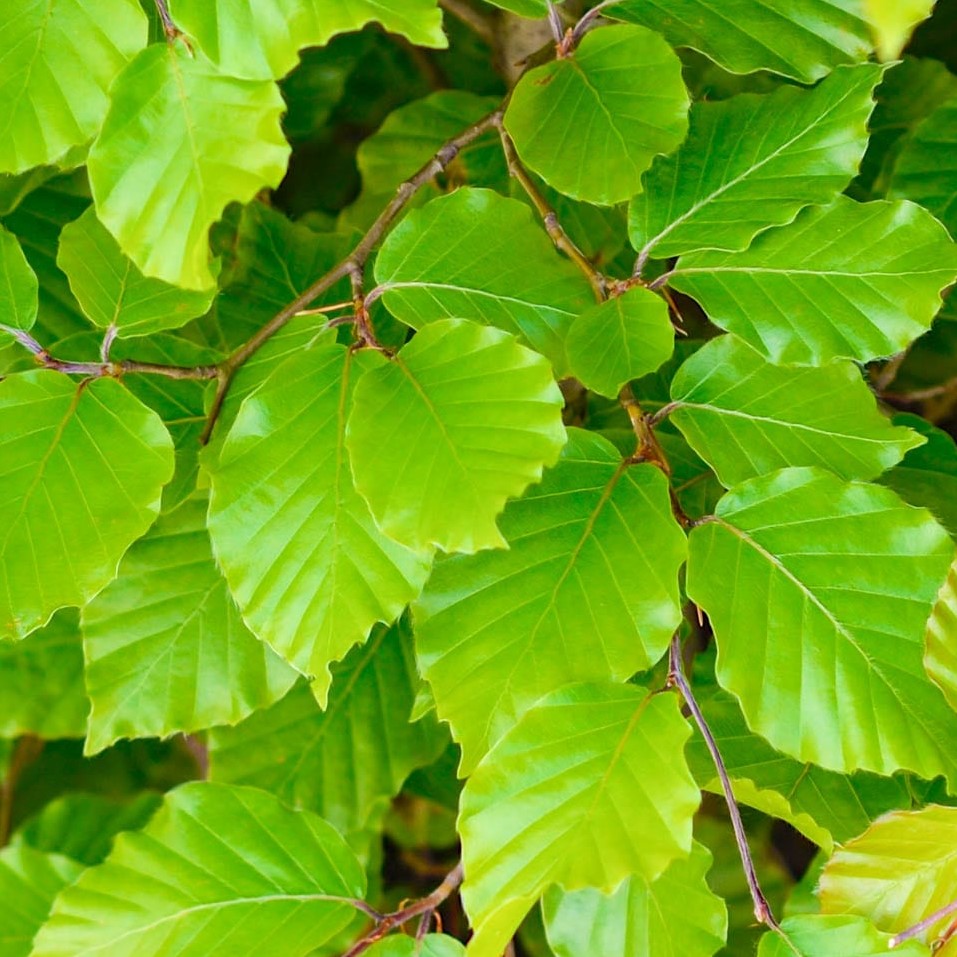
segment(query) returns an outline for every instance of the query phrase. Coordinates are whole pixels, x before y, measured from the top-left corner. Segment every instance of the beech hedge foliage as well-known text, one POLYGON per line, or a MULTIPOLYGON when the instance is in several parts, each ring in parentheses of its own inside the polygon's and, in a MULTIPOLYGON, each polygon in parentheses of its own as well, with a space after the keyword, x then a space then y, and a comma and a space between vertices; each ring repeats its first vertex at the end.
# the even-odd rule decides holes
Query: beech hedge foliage
POLYGON ((744 957, 957 956, 957 293, 957 2, 894 0, 7 0, 0 20, 0 957, 744 957))

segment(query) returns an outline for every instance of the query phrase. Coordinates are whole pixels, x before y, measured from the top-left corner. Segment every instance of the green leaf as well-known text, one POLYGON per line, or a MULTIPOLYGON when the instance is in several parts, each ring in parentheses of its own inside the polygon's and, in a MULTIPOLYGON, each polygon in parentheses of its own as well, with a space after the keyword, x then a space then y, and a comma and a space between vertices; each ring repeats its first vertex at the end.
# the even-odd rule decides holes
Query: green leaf
POLYGON ((410 936, 403 934, 394 934, 379 941, 366 951, 367 957, 465 957, 466 951, 462 944, 453 938, 442 934, 426 934, 420 943, 410 936))
POLYGON ((17 329, 26 330, 31 328, 36 320, 38 309, 38 283, 36 275, 28 263, 16 235, 0 226, 0 325, 17 329))
POLYGON ((214 780, 255 786, 271 791, 287 804, 315 811, 348 836, 363 829, 383 803, 397 794, 411 770, 431 764, 446 741, 432 716, 411 723, 409 719, 418 683, 410 631, 399 624, 389 629, 378 627, 365 645, 353 649, 343 661, 333 666, 333 680, 327 707, 321 711, 306 684, 302 682, 277 704, 257 713, 234 728, 215 729, 210 736, 211 775, 214 780))
POLYGON ((724 101, 696 103, 691 110, 689 136, 674 154, 657 159, 644 178, 644 191, 632 200, 629 211, 629 237, 643 262, 650 256, 661 259, 700 249, 744 250, 757 233, 769 226, 789 223, 803 206, 829 202, 850 183, 860 164, 868 138, 867 122, 874 105, 873 92, 883 73, 883 68, 870 64, 837 69, 811 91, 787 85, 766 96, 743 94, 724 101))
POLYGON ((0 601, 0 636, 22 638, 49 620, 53 612, 66 605, 83 605, 114 577, 121 555, 151 524, 158 511, 162 486, 172 476, 173 460, 171 439, 157 416, 113 380, 101 379, 78 384, 58 372, 40 370, 6 377, 0 384, 0 472, 5 487, 0 512, 3 543, 0 547, 0 576, 4 584, 0 601))
POLYGON ((61 889, 75 880, 82 870, 80 864, 59 855, 42 853, 29 847, 15 846, 0 850, 0 897, 4 902, 3 922, 0 928, 0 957, 26 957, 30 954, 33 938, 47 918, 54 899, 61 889))
POLYGON ((710 890, 705 879, 712 862, 711 854, 704 846, 694 841, 689 859, 677 859, 656 879, 650 882, 637 875, 627 878, 610 897, 590 887, 570 893, 551 887, 543 899, 543 911, 548 941, 557 957, 587 957, 594 954, 619 955, 623 957, 709 957, 724 946, 727 933, 727 911, 724 901, 710 890))
POLYGON ((863 768, 887 775, 905 767, 930 779, 942 773, 957 781, 952 743, 957 732, 957 717, 923 670, 923 627, 954 550, 948 536, 926 511, 906 506, 891 490, 861 483, 848 483, 817 468, 783 470, 739 485, 721 500, 715 517, 692 530, 687 584, 688 594, 709 614, 718 644, 717 676, 721 684, 739 698, 749 725, 784 753, 840 772, 863 768), (896 571, 906 562, 910 574, 904 579, 896 571), (728 586, 730 569, 735 585, 728 586))
POLYGON ((896 198, 906 198, 919 203, 935 215, 948 229, 953 237, 957 232, 957 141, 957 97, 953 97, 939 107, 918 125, 904 143, 894 166, 888 196, 896 198))
POLYGON ((714 468, 723 484, 728 487, 785 466, 820 466, 848 479, 871 479, 900 461, 908 450, 924 444, 922 437, 909 429, 894 426, 877 409, 875 398, 853 362, 834 362, 822 367, 779 367, 770 364, 735 336, 722 336, 706 344, 682 365, 670 386, 675 407, 670 416, 697 453, 714 468))
POLYGON ((863 0, 865 14, 871 25, 878 54, 882 60, 893 60, 899 56, 915 27, 931 15, 936 0, 863 0))
POLYGON ((943 691, 952 708, 957 709, 957 565, 952 564, 945 581, 938 594, 937 601, 927 625, 926 646, 924 664, 928 674, 943 691))
POLYGON ((26 845, 43 852, 61 854, 84 865, 91 866, 102 862, 109 853, 115 836, 122 831, 141 829, 161 804, 161 796, 154 791, 145 791, 132 800, 121 802, 95 794, 76 792, 67 794, 46 804, 38 814, 23 825, 14 835, 12 844, 26 845))
POLYGON ((870 29, 858 0, 667 0, 624 0, 605 11, 607 16, 635 22, 662 32, 672 45, 690 47, 703 53, 731 72, 743 74, 766 69, 807 83, 819 79, 838 65, 866 59, 871 51, 870 29))
POLYGON ((838 357, 866 360, 897 353, 928 329, 940 305, 940 291, 957 276, 957 249, 939 223, 920 207, 908 202, 874 202, 861 205, 843 196, 829 206, 805 208, 792 224, 764 232, 744 252, 699 252, 681 258, 668 284, 696 299, 716 324, 741 337, 776 363, 821 364, 838 357))
POLYGON ((854 957, 875 957, 897 955, 905 957, 929 957, 930 951, 917 941, 910 941, 893 950, 888 947, 889 936, 878 932, 871 923, 858 917, 843 917, 812 915, 800 915, 785 919, 781 924, 782 934, 768 932, 761 939, 757 957, 854 957))
POLYGON ((82 611, 87 687, 92 703, 86 747, 87 753, 98 752, 121 738, 164 737, 177 732, 194 732, 219 724, 233 724, 284 696, 298 676, 275 653, 247 630, 213 559, 206 523, 206 497, 195 497, 159 519, 146 536, 132 546, 120 565, 118 577, 82 611))
MULTIPOLYGON (((867 831, 838 849, 826 864, 820 879, 819 892, 823 913, 853 914, 865 917, 883 932, 900 932, 925 919, 957 898, 957 808, 931 805, 918 810, 894 812, 873 823, 867 831)), ((943 919, 928 932, 930 937, 945 930, 948 922, 943 919)))
POLYGON ((910 450, 900 463, 881 477, 880 482, 894 490, 909 504, 929 509, 953 537, 957 537, 957 447, 949 434, 931 425, 919 416, 900 412, 892 418, 895 424, 907 427, 925 437, 926 443, 910 450))
POLYGON ((311 813, 289 810, 270 794, 254 789, 199 782, 184 785, 167 795, 163 806, 142 832, 120 834, 106 862, 87 871, 57 898, 51 917, 37 936, 32 957, 74 957, 95 952, 148 957, 174 953, 215 957, 255 952, 262 957, 303 957, 327 941, 348 923, 354 912, 349 900, 363 897, 366 879, 354 855, 332 827, 311 813))
POLYGON ((445 317, 466 317, 509 331, 549 358, 559 374, 565 369, 564 338, 573 319, 595 301, 588 282, 571 262, 560 258, 525 204, 483 189, 463 188, 408 214, 386 239, 375 263, 375 278, 383 289, 383 302, 399 320, 417 329, 445 317))
POLYGON ((215 283, 209 264, 208 231, 230 201, 248 202, 263 186, 277 187, 284 174, 289 151, 278 121, 285 107, 277 86, 273 82, 246 81, 222 74, 198 52, 191 55, 182 42, 155 44, 140 53, 115 81, 108 115, 89 155, 89 176, 99 218, 118 241, 123 252, 146 274, 192 290, 206 289, 215 283))
POLYGON ((568 686, 541 701, 488 753, 464 787, 459 821, 465 878, 461 895, 475 934, 469 944, 470 957, 498 957, 534 901, 553 883, 571 891, 590 886, 609 892, 632 873, 652 882, 675 860, 691 853, 693 815, 700 797, 681 753, 691 729, 682 718, 675 695, 653 695, 631 685, 583 684, 568 686))
POLYGON ((587 33, 575 53, 525 72, 512 92, 505 117, 505 125, 523 162, 559 191, 574 198, 610 206, 628 199, 641 190, 641 177, 656 155, 671 152, 687 133, 689 100, 681 75, 681 62, 660 35, 639 27, 618 25, 587 33))
POLYGON ((255 80, 279 79, 297 65, 299 52, 303 47, 324 45, 336 34, 358 30, 370 23, 378 23, 387 30, 404 35, 413 45, 446 48, 447 41, 442 29, 442 14, 434 0, 336 0, 172 0, 171 11, 176 24, 197 40, 204 53, 228 75, 255 80))
POLYGON ((662 298, 640 287, 636 287, 587 311, 573 324, 566 342, 569 363, 572 372, 589 389, 614 398, 628 381, 654 371, 671 357, 674 346, 674 331, 669 317, 668 306, 662 298))
POLYGON ((161 280, 145 277, 131 260, 123 254, 113 237, 97 218, 91 207, 77 220, 67 225, 61 232, 57 264, 68 277, 72 291, 88 318, 100 328, 116 328, 118 336, 142 336, 166 329, 177 328, 207 311, 213 299, 214 290, 196 292, 177 288, 161 280))
POLYGON ((68 609, 56 613, 48 624, 18 643, 0 642, 0 737, 15 738, 23 734, 32 734, 47 740, 66 737, 82 738, 86 733, 89 704, 84 685, 82 641, 77 611, 68 609))
MULTIPOLYGON (((695 692, 733 783, 735 797, 739 802, 789 822, 811 840, 830 852, 834 844, 858 835, 876 818, 887 811, 910 806, 911 795, 904 782, 896 778, 884 778, 865 772, 843 775, 791 758, 777 750, 749 729, 736 699, 730 694, 714 686, 703 688, 696 679, 695 692)), ((717 794, 723 793, 713 761, 702 737, 697 733, 687 748, 689 765, 698 783, 705 789, 717 794)))
POLYGON ((5 5, 0 14, 0 99, 5 105, 0 127, 0 172, 16 173, 61 159, 71 147, 85 143, 97 132, 107 111, 108 91, 117 74, 147 42, 147 20, 136 0, 26 0, 5 5))
POLYGON ((217 464, 211 466, 210 532, 215 553, 245 619, 255 634, 313 680, 313 690, 324 704, 330 683, 329 665, 366 637, 376 621, 391 623, 423 587, 431 562, 383 535, 355 489, 343 443, 350 407, 359 402, 356 383, 364 373, 377 372, 386 364, 375 352, 352 353, 344 346, 332 343, 311 348, 283 364, 277 374, 245 401, 225 441, 217 464))
POLYGON ((544 18, 548 12, 546 0, 485 0, 485 2, 497 7, 531 19, 544 18))
POLYGON ((466 321, 449 319, 427 324, 391 361, 367 372, 358 382, 345 436, 356 484, 383 533, 422 553, 434 547, 468 553, 507 545, 495 522, 507 499, 520 496, 528 486, 541 480, 543 468, 555 464, 567 437, 561 421, 562 397, 546 361, 500 330, 466 321))
POLYGON ((624 680, 661 658, 680 619, 677 573, 686 556, 686 538, 672 515, 665 476, 651 464, 625 466, 614 448, 600 436, 572 429, 560 463, 521 499, 507 506, 501 525, 509 549, 439 560, 422 596, 413 606, 419 662, 433 689, 440 717, 449 722, 463 752, 461 771, 464 775, 536 700, 572 681, 607 679, 624 680))

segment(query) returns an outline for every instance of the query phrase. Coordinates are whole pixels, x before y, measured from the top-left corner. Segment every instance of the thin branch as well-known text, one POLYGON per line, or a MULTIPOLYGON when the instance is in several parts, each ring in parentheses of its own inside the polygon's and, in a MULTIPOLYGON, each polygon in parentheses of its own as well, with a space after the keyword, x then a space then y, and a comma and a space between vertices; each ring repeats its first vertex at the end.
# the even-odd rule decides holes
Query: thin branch
POLYGON ((923 920, 891 938, 888 944, 888 948, 895 948, 906 941, 918 937, 945 918, 957 912, 957 899, 935 912, 923 920))
POLYGON ((418 917, 422 917, 424 924, 420 921, 419 930, 423 926, 428 927, 428 923, 436 910, 461 884, 463 877, 462 863, 449 872, 438 887, 427 896, 403 908, 385 915, 377 915, 376 926, 347 951, 344 957, 356 957, 394 929, 418 917))
POLYGON ((878 393, 882 399, 912 403, 940 397, 957 390, 957 375, 936 386, 900 393, 882 391, 878 393))
POLYGON ((546 0, 547 12, 549 25, 556 43, 561 45, 565 37, 564 25, 560 14, 553 1, 554 0, 546 0))
POLYGON ((705 741, 718 774, 731 819, 735 837, 754 907, 754 913, 756 920, 781 934, 781 929, 760 886, 738 805, 734 796, 730 778, 714 737, 695 698, 684 672, 679 638, 676 633, 671 642, 669 662, 669 683, 678 688, 705 741))
POLYGON ((499 122, 498 129, 502 146, 510 175, 520 184, 541 217, 546 230, 554 245, 572 261, 587 278, 599 303, 607 297, 607 289, 605 277, 571 239, 560 224, 554 210, 544 197, 520 161, 511 138, 506 131, 503 124, 499 122))
POLYGON ((167 5, 166 0, 154 0, 157 11, 161 20, 166 37, 168 42, 172 42, 177 38, 182 35, 180 30, 176 26, 171 16, 167 5))
POLYGON ((439 0, 439 6, 458 19, 489 45, 494 45, 495 35, 491 21, 468 4, 467 0, 439 0))
POLYGON ((423 186, 446 169, 462 150, 500 122, 503 110, 499 107, 444 144, 414 175, 399 186, 394 197, 379 215, 348 256, 316 281, 271 319, 221 364, 221 376, 200 441, 203 445, 208 442, 235 374, 251 355, 300 312, 308 308, 313 301, 341 280, 363 271, 369 256, 386 235, 401 211, 423 186))
POLYGON ((603 1, 585 13, 574 26, 570 34, 569 42, 570 46, 569 52, 577 47, 580 43, 586 32, 593 27, 605 9, 620 1, 621 0, 603 0, 603 1))

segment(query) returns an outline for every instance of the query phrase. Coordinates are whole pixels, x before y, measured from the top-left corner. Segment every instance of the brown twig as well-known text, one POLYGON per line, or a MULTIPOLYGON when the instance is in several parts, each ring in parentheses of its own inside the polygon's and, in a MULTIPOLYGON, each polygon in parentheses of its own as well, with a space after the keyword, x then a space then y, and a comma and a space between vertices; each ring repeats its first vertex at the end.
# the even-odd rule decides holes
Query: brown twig
POLYGON ((520 161, 513 142, 500 121, 497 126, 510 175, 518 182, 536 209, 553 244, 573 262, 587 278, 599 302, 604 301, 607 295, 606 278, 593 264, 568 235, 560 224, 554 210, 544 197, 520 161))
POLYGON ((166 0, 154 0, 155 4, 157 10, 168 42, 172 42, 182 35, 181 31, 177 28, 171 16, 167 5, 166 0))
POLYGON ((419 926, 420 932, 423 925, 427 928, 435 911, 461 884, 463 877, 462 863, 449 872, 438 887, 427 896, 393 912, 385 915, 378 915, 375 927, 354 944, 342 957, 356 957, 394 929, 418 917, 423 919, 419 926))
POLYGON ((957 899, 936 911, 926 918, 892 937, 888 943, 888 948, 895 948, 906 941, 917 937, 950 915, 957 913, 957 899))

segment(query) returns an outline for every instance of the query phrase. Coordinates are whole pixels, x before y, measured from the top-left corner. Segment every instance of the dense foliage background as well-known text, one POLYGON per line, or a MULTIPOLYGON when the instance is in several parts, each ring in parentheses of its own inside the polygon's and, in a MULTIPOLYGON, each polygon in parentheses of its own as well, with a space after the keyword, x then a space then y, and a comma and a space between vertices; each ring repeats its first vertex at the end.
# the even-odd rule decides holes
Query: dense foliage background
POLYGON ((0 12, 0 957, 318 955, 525 957, 788 957, 957 954, 957 445, 957 316, 951 291, 957 263, 957 2, 950 0, 566 0, 19 0, 0 12))

